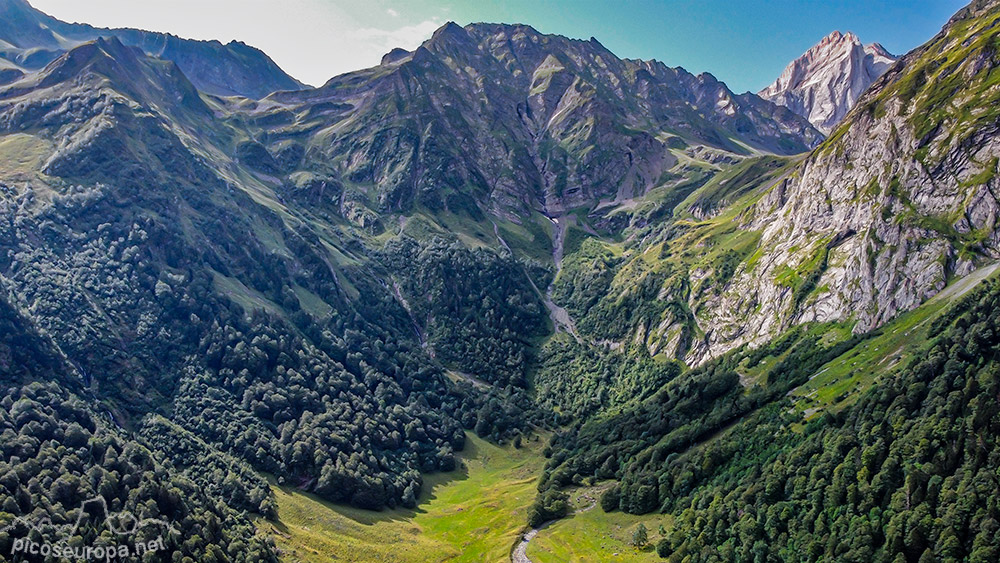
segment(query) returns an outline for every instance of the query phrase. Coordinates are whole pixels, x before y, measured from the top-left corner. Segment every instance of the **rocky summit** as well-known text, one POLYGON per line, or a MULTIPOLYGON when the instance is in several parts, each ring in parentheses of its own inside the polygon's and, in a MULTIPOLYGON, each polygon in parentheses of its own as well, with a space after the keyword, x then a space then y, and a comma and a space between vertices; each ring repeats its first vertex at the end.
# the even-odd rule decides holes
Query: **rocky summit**
POLYGON ((865 46, 854 33, 834 31, 788 65, 777 80, 757 94, 763 98, 788 108, 797 114, 807 118, 814 126, 828 134, 844 117, 873 82, 890 68, 897 59, 876 42, 865 46))

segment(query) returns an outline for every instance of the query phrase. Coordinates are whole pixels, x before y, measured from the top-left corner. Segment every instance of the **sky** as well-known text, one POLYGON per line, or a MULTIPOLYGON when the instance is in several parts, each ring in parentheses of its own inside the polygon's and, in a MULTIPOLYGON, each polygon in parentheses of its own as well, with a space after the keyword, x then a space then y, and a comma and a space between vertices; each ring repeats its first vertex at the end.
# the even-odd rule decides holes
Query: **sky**
POLYGON ((448 20, 462 25, 479 21, 528 24, 543 32, 585 39, 593 37, 622 58, 656 59, 695 73, 710 72, 737 92, 758 91, 776 78, 787 64, 832 31, 854 31, 864 43, 879 42, 892 53, 902 54, 931 38, 966 1, 959 0, 506 0, 28 0, 33 6, 59 19, 107 27, 135 27, 197 39, 240 40, 263 50, 287 72, 303 82, 318 86, 337 74, 377 65, 383 54, 396 47, 412 50, 448 20))

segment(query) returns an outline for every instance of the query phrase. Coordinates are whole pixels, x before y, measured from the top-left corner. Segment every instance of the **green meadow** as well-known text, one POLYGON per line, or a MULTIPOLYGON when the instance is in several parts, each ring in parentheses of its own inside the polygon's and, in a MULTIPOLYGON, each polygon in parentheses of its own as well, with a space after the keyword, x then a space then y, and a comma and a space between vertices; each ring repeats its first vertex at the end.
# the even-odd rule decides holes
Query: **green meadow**
POLYGON ((522 448, 500 447, 469 434, 465 450, 460 455, 461 464, 457 471, 426 476, 422 497, 416 509, 373 512, 332 504, 292 487, 271 484, 278 506, 278 522, 258 521, 259 529, 272 535, 284 561, 305 563, 334 561, 381 562, 486 562, 509 561, 510 550, 525 526, 527 509, 534 500, 537 480, 544 462, 541 451, 545 438, 526 440, 522 448))
POLYGON ((580 488, 568 491, 573 512, 569 517, 558 521, 540 531, 530 542, 526 553, 533 563, 596 563, 620 561, 637 562, 647 562, 662 561, 655 552, 654 546, 662 536, 659 532, 660 525, 669 532, 672 519, 670 515, 659 514, 633 515, 617 511, 606 513, 596 503, 607 486, 580 488), (632 545, 633 534, 641 522, 647 527, 647 546, 639 548, 632 545))

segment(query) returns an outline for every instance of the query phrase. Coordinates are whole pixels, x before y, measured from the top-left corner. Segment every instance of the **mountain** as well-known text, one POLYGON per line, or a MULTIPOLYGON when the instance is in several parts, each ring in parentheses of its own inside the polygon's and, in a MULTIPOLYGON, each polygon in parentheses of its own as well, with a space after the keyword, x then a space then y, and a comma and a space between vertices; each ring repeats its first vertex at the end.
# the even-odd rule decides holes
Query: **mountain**
POLYGON ((739 97, 710 75, 694 75, 658 62, 621 60, 594 39, 583 41, 542 34, 527 26, 476 24, 462 27, 449 22, 413 52, 393 51, 377 67, 337 77, 317 89, 271 95, 250 110, 256 125, 255 136, 271 154, 305 154, 300 168, 312 177, 329 179, 364 190, 371 203, 367 213, 410 212, 420 208, 464 214, 478 220, 490 215, 518 223, 535 222, 548 229, 548 217, 558 217, 573 209, 604 206, 606 214, 657 187, 681 185, 704 172, 688 163, 742 158, 755 153, 801 153, 823 138, 803 118, 750 94, 739 97))
POLYGON ((542 34, 524 25, 474 24, 464 27, 449 22, 413 52, 393 51, 377 67, 337 77, 318 89, 272 94, 250 111, 260 128, 256 135, 273 154, 297 146, 307 157, 302 168, 315 176, 329 176, 334 169, 344 183, 373 187, 373 212, 410 211, 416 206, 454 211, 471 210, 474 216, 486 212, 513 219, 539 212, 554 218, 573 208, 620 205, 659 186, 677 184, 689 176, 683 162, 739 158, 758 153, 796 154, 816 145, 823 137, 801 117, 750 94, 738 96, 709 74, 697 75, 653 61, 621 60, 594 39, 583 41, 542 34))
MULTIPOLYGON (((149 55, 174 62, 201 92, 223 96, 239 95, 257 99, 275 91, 301 89, 303 85, 286 74, 264 53, 241 42, 233 41, 224 45, 217 41, 200 41, 184 39, 168 34, 131 29, 114 29, 98 28, 83 24, 62 22, 33 8, 24 0, 0 0, 0 61, 21 72, 38 70, 62 54, 76 46, 103 37, 114 36, 127 45, 140 48, 149 55)), ((0 70, 0 83, 4 76, 12 71, 0 70)))
MULTIPOLYGON (((558 524, 523 540, 602 538, 587 549, 619 544, 604 531, 646 521, 618 514, 664 513, 656 551, 675 560, 860 560, 995 559, 996 500, 987 463, 996 457, 996 283, 991 278, 1000 259, 996 2, 976 2, 875 82, 827 138, 794 111, 752 94, 736 95, 717 79, 656 62, 620 59, 598 42, 543 34, 526 25, 447 23, 414 51, 393 50, 375 67, 335 77, 322 86, 244 96, 214 96, 194 67, 116 34, 72 40, 51 23, 6 26, 11 61, 0 88, 0 454, 0 522, 73 523, 82 502, 100 495, 112 510, 179 523, 156 560, 270 561, 309 553, 379 559, 367 546, 398 534, 435 553, 508 553, 525 525, 590 511, 580 533, 558 524), (511 492, 498 503, 492 459, 508 455, 511 492), (445 506, 450 524, 416 525, 445 506), (447 549, 421 540, 447 527, 447 549)), ((7 3, 12 18, 40 18, 22 3, 7 3)), ((204 63, 230 64, 228 51, 204 53, 204 63)), ((89 529, 67 543, 84 546, 101 532, 89 529)), ((0 532, 0 550, 13 548, 14 535, 0 532)), ((403 549, 401 560, 427 559, 403 549)))
POLYGON ((806 117, 812 124, 825 133, 829 133, 844 117, 868 87, 891 67, 897 59, 876 42, 865 46, 855 34, 834 31, 788 65, 777 80, 757 94, 763 98, 790 109, 799 115, 806 117))

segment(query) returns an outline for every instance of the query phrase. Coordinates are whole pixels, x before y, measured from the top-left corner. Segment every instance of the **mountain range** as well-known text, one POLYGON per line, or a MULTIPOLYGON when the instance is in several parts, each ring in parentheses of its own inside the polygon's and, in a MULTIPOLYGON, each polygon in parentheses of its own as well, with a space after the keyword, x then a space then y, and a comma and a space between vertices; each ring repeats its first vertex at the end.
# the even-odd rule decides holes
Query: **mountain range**
POLYGON ((516 473, 538 499, 517 498, 516 524, 482 526, 478 504, 465 523, 508 555, 519 528, 573 515, 567 490, 580 495, 579 515, 600 503, 601 518, 661 512, 672 516, 656 541, 659 555, 677 560, 922 560, 926 556, 991 561, 1000 515, 983 476, 997 450, 995 301, 1000 242, 997 2, 974 1, 925 44, 898 59, 850 34, 832 33, 759 94, 736 94, 718 79, 654 61, 621 59, 598 42, 543 34, 526 25, 447 23, 413 51, 394 49, 375 67, 341 75, 316 88, 299 84, 253 47, 60 22, 17 0, 0 0, 0 377, 4 384, 0 413, 0 512, 23 519, 43 505, 54 525, 73 522, 79 501, 101 496, 111 508, 178 524, 167 551, 195 560, 265 561, 302 556, 286 526, 297 491, 363 511, 389 510, 387 521, 411 523, 449 483, 434 472, 473 480, 467 444, 507 444, 509 456, 537 456, 535 473, 516 473), (958 506, 975 489, 982 514, 958 506))
POLYGON ((224 45, 217 41, 200 41, 184 39, 172 35, 133 29, 113 29, 97 28, 84 24, 63 22, 34 9, 24 0, 4 0, 0 6, 0 83, 7 82, 26 73, 38 70, 76 46, 102 38, 116 37, 125 45, 139 48, 148 55, 175 63, 201 92, 222 96, 238 95, 253 98, 259 98, 278 90, 292 90, 302 88, 302 84, 285 73, 264 53, 241 42, 233 41, 224 45))

